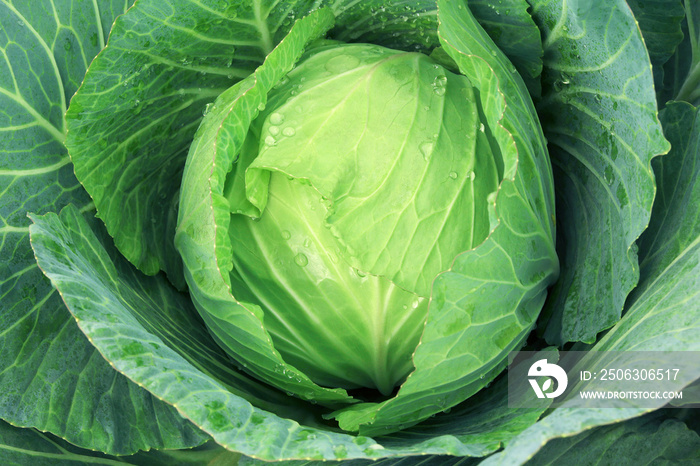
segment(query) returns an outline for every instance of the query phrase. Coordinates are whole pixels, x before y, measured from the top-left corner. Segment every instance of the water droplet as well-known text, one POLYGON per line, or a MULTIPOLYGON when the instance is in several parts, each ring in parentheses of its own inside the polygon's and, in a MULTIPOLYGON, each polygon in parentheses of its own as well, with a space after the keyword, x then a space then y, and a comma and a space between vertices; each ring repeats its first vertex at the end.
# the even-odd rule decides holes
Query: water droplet
POLYGON ((481 132, 485 132, 485 125, 482 123, 480 123, 479 130, 481 132))
POLYGON ((429 140, 430 141, 424 141, 424 142, 420 144, 419 149, 422 154, 424 159, 427 161, 430 156, 431 155, 434 148, 434 142, 429 140))
POLYGON ((283 123, 284 121, 284 117, 282 114, 275 112, 270 115, 269 120, 272 125, 279 125, 283 123))
POLYGON ((266 107, 266 104, 264 102, 260 102, 257 107, 259 111, 264 111, 266 107))
POLYGON ((17 24, 21 27, 24 27, 25 24, 24 23, 22 20, 17 20, 17 24))
POLYGON ((284 229, 281 233, 282 238, 286 240, 290 239, 291 238, 291 234, 289 231, 285 230, 284 229))
POLYGON ((355 269, 356 275, 361 278, 365 278, 367 274, 359 270, 355 269))
POLYGON ((456 179, 458 176, 457 172, 453 171, 449 173, 449 177, 452 179, 456 179))
POLYGON ((343 445, 338 445, 333 448, 333 452, 336 458, 344 458, 346 457, 348 453, 347 448, 343 445))
POLYGON ((285 75, 278 83, 275 84, 274 88, 278 88, 283 86, 287 84, 289 81, 289 77, 288 79, 285 75))
POLYGON ((210 110, 212 105, 211 103, 207 103, 203 111, 203 116, 206 116, 210 110))
POLYGON ((294 260, 297 265, 301 267, 305 267, 308 263, 308 259, 307 256, 302 253, 300 253, 295 256, 294 260))
POLYGON ((265 141, 264 141, 267 146, 275 146, 277 143, 274 137, 270 135, 265 138, 265 141))
POLYGON ((469 170, 466 174, 466 178, 470 180, 476 179, 475 178, 475 172, 473 170, 469 170))
POLYGON ((277 126, 270 126, 268 130, 269 132, 272 136, 276 136, 279 135, 280 131, 280 128, 277 126))
POLYGON ((285 129, 284 127, 283 134, 284 136, 291 137, 295 135, 296 133, 295 129, 292 127, 286 127, 285 129))
POLYGON ((439 96, 440 96, 444 95, 446 91, 447 77, 443 75, 438 75, 434 80, 432 85, 433 87, 434 93, 439 96))

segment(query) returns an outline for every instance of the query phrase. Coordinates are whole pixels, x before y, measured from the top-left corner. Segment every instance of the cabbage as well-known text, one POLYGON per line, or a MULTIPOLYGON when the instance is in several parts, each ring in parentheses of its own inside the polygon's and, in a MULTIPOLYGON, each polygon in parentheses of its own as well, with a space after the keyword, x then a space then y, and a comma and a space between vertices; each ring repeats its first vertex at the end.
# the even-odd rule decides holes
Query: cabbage
MULTIPOLYGON (((689 2, 463 1, 331 2, 199 0, 77 1, 26 3, 0 0, 0 184, 1 321, 0 325, 0 458, 6 463, 119 461, 134 464, 199 464, 294 460, 378 460, 403 463, 543 464, 552 460, 598 462, 695 460, 700 444, 691 410, 662 410, 666 400, 623 400, 623 408, 581 407, 572 398, 538 400, 535 394, 562 388, 560 371, 537 383, 537 369, 584 350, 580 375, 600 368, 600 355, 671 352, 681 374, 662 389, 685 392, 673 405, 687 406, 700 373, 691 353, 698 350, 698 205, 698 10, 689 2), (531 350, 540 364, 517 364, 531 350)), ((573 393, 586 383, 568 378, 573 393)))

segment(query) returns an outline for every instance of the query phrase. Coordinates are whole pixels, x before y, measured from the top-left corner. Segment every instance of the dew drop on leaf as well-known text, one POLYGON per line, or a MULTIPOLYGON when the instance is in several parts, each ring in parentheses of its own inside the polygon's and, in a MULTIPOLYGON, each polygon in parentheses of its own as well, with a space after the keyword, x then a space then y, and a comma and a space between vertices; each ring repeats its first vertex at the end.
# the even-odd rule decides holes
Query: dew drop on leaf
POLYGON ((426 159, 426 162, 432 153, 434 146, 434 142, 432 141, 424 141, 424 142, 420 144, 419 149, 425 161, 426 159))
POLYGON ((279 125, 283 123, 284 121, 284 117, 282 114, 275 112, 270 115, 269 120, 272 125, 279 125))
POLYGON ((300 253, 295 256, 294 260, 297 265, 301 267, 305 267, 308 263, 308 259, 307 256, 302 253, 300 253))

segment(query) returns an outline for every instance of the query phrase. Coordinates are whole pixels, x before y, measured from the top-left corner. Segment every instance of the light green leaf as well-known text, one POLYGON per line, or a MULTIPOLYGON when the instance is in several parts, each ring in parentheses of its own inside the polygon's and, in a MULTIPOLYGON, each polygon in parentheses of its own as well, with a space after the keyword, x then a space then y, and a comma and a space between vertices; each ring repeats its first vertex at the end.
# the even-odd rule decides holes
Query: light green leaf
MULTIPOLYGON (((310 183, 331 207, 320 219, 338 240, 327 247, 332 251, 342 245, 337 254, 347 263, 364 273, 387 278, 403 289, 425 298, 430 296, 432 283, 437 274, 448 269, 457 255, 480 244, 490 232, 487 197, 496 191, 503 175, 503 158, 492 135, 496 130, 491 125, 500 115, 488 120, 469 79, 452 73, 420 54, 398 54, 392 50, 347 45, 317 52, 287 77, 289 82, 274 95, 274 115, 295 129, 294 135, 274 137, 271 131, 280 129, 271 124, 261 128, 260 140, 274 139, 274 145, 264 144, 248 169, 248 176, 259 171, 277 173, 310 183), (336 63, 332 77, 328 76, 327 63, 336 63), (356 65, 350 68, 340 65, 343 61, 356 65), (343 128, 343 138, 338 138, 338 128, 343 128), (295 97, 301 85, 304 93, 295 97)), ((513 159, 504 164, 514 165, 513 159)))
POLYGON ((0 314, 0 417, 18 426, 30 426, 53 433, 75 444, 119 454, 132 453, 139 449, 187 447, 201 443, 206 437, 189 423, 180 419, 172 408, 159 401, 112 369, 81 333, 59 296, 37 266, 30 246, 27 211, 43 213, 58 210, 71 201, 87 212, 93 209, 88 196, 76 180, 63 142, 65 130, 63 115, 68 101, 79 85, 89 63, 102 46, 116 15, 123 13, 128 5, 123 0, 90 2, 4 1, 0 2, 0 213, 0 287, 2 291, 2 307, 0 314))
POLYGON ((439 36, 444 47, 479 92, 486 125, 493 133, 494 146, 498 147, 503 159, 504 178, 494 202, 491 234, 481 245, 457 256, 450 270, 436 277, 425 330, 414 356, 415 370, 401 387, 395 397, 375 406, 352 407, 338 416, 341 426, 347 429, 358 429, 361 434, 371 435, 407 427, 474 394, 501 371, 507 353, 520 345, 531 330, 546 295, 546 288, 557 278, 557 260, 553 248, 553 192, 544 140, 538 128, 533 106, 522 81, 513 74, 513 65, 500 53, 493 54, 494 46, 466 8, 460 10, 457 2, 439 2, 440 22, 439 36))
POLYGON ((224 195, 226 175, 232 168, 252 121, 266 103, 269 90, 292 69, 306 45, 326 32, 333 25, 333 17, 328 9, 315 12, 299 21, 287 36, 254 74, 225 92, 216 100, 198 132, 185 168, 177 231, 175 243, 183 259, 186 277, 193 300, 214 337, 235 361, 248 365, 248 371, 274 386, 305 399, 312 399, 322 404, 333 404, 354 402, 343 390, 322 388, 310 380, 308 376, 285 362, 274 347, 263 325, 262 311, 256 304, 239 301, 231 292, 229 275, 232 258, 231 243, 228 237, 230 217, 229 204, 224 195))
MULTIPOLYGON (((665 132, 673 147, 670 153, 654 162, 658 173, 659 200, 649 227, 640 241, 643 259, 640 284, 631 297, 629 306, 620 322, 607 333, 591 350, 598 351, 700 351, 700 345, 700 238, 700 220, 698 213, 700 194, 698 179, 700 128, 697 109, 685 103, 671 104, 662 115, 665 132)), ((543 445, 551 439, 569 436, 599 425, 609 424, 641 415, 654 409, 648 406, 643 408, 632 407, 621 409, 589 409, 559 408, 515 438, 504 451, 488 459, 484 464, 516 464, 529 458, 543 445)), ((659 400, 657 408, 665 401, 659 400)))
POLYGON ((628 6, 620 0, 595 4, 588 2, 546 2, 533 0, 533 17, 543 33, 545 56, 543 76, 543 96, 538 105, 541 122, 549 143, 557 192, 558 251, 563 274, 551 292, 544 311, 548 319, 545 336, 549 342, 561 343, 580 340, 592 342, 600 331, 610 327, 619 319, 626 297, 638 282, 638 268, 635 242, 648 223, 655 190, 650 158, 668 151, 656 113, 656 104, 651 69, 642 37, 628 6))

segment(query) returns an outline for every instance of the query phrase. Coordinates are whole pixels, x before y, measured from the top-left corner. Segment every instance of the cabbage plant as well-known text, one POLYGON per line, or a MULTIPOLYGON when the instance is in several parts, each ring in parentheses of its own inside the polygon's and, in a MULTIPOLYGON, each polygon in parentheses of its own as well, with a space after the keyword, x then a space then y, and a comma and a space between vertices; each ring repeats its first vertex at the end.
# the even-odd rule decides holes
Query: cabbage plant
POLYGON ((0 0, 2 202, 2 312, 0 316, 0 458, 11 464, 120 461, 129 464, 242 464, 281 460, 422 463, 546 464, 556 457, 566 462, 691 461, 700 459, 700 440, 691 410, 632 404, 621 410, 508 404, 508 355, 520 350, 699 351, 698 260, 698 103, 700 99, 700 9, 691 1, 565 2, 561 0, 335 2, 187 0, 24 2, 0 0), (615 451, 600 447, 624 437, 626 443, 615 451), (639 446, 661 445, 653 455, 639 446))

